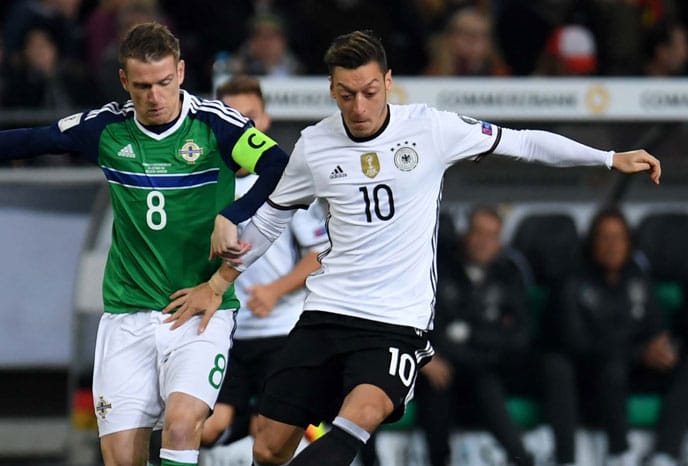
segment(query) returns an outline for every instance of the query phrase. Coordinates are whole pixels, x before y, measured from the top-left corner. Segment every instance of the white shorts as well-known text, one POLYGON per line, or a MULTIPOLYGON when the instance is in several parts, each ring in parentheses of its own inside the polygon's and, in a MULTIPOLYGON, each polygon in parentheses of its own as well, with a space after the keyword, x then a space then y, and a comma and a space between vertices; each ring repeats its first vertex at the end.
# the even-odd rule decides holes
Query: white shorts
POLYGON ((94 403, 100 436, 128 429, 160 427, 166 400, 173 391, 185 393, 204 401, 212 410, 227 369, 228 354, 234 329, 234 312, 230 310, 219 310, 213 316, 203 334, 198 333, 201 316, 194 316, 181 327, 171 331, 171 324, 162 323, 169 315, 156 311, 144 311, 126 314, 105 313, 101 318, 97 334, 94 364, 93 391, 94 403))

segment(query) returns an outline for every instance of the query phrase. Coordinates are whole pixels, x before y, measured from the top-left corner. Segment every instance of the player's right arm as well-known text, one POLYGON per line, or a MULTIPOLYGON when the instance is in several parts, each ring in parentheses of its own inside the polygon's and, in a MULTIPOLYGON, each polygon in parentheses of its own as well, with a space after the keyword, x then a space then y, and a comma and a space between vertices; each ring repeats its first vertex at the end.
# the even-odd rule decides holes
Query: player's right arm
POLYGON ((62 154, 66 153, 77 154, 95 163, 98 155, 97 146, 100 132, 96 126, 100 124, 98 120, 94 118, 87 122, 82 121, 87 113, 78 113, 61 119, 53 125, 5 130, 0 132, 0 160, 13 160, 29 158, 49 154, 62 154))

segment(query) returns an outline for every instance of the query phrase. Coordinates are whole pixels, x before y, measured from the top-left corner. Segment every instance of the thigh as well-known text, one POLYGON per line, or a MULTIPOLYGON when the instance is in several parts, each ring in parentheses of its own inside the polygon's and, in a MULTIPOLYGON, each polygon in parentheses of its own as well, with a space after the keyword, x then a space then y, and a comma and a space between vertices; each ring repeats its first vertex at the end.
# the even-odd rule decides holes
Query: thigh
POLYGON ((341 366, 337 357, 337 352, 330 338, 330 333, 327 329, 315 326, 295 327, 290 334, 286 344, 281 351, 273 368, 267 376, 259 407, 259 413, 268 418, 287 424, 305 428, 310 424, 318 425, 321 421, 330 419, 335 416, 343 399, 341 377, 341 366))
POLYGON ((343 388, 345 393, 349 393, 356 387, 363 384, 373 385, 381 389, 393 403, 393 411, 384 422, 394 422, 402 417, 407 403, 413 398, 415 384, 419 369, 428 362, 433 352, 432 348, 427 338, 409 332, 409 335, 380 335, 376 340, 376 347, 366 347, 353 351, 347 355, 344 363, 343 388))
POLYGON ((163 407, 158 395, 157 361, 152 322, 153 312, 140 312, 131 314, 103 314, 100 321, 96 341, 94 364, 93 388, 94 406, 97 417, 99 434, 101 436, 132 429, 153 427, 162 414, 163 407))
MULTIPOLYGON (((230 310, 220 310, 213 316, 204 332, 200 334, 198 332, 201 316, 195 316, 179 328, 172 331, 169 328, 172 324, 161 324, 157 330, 157 339, 159 347, 160 395, 166 401, 173 392, 185 393, 201 400, 212 410, 228 368, 227 360, 234 326, 234 313, 230 310)), ((159 317, 164 321, 165 314, 159 317)))

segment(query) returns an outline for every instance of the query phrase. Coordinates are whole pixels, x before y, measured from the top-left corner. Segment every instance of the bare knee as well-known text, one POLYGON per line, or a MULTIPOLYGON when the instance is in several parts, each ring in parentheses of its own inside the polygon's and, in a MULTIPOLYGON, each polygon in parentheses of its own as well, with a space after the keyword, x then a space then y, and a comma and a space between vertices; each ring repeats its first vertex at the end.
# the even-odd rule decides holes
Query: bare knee
POLYGON ((174 393, 169 397, 164 422, 162 440, 163 448, 178 450, 197 449, 200 444, 203 423, 207 417, 209 409, 205 403, 200 400, 184 394, 174 393))
POLYGON ((261 465, 270 466, 284 465, 292 458, 292 452, 288 449, 281 445, 277 445, 268 441, 262 441, 259 436, 254 443, 253 450, 253 456, 255 461, 261 465))
POLYGON ((163 445, 165 448, 180 449, 187 449, 190 447, 194 448, 196 438, 200 439, 202 425, 202 421, 183 416, 175 416, 170 419, 166 419, 163 428, 163 445))
POLYGON ((256 421, 257 431, 253 447, 253 453, 255 462, 262 465, 272 466, 283 465, 287 463, 292 457, 297 447, 303 436, 303 429, 299 427, 268 419, 259 415, 256 421))

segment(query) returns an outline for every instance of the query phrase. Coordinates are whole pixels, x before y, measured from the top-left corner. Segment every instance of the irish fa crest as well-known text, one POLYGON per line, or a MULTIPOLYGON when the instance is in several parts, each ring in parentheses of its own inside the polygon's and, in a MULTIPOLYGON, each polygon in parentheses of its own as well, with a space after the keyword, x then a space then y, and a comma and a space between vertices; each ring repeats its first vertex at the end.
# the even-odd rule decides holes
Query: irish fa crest
POLYGON ((183 159, 192 164, 203 154, 203 149, 196 144, 193 140, 187 140, 179 151, 179 154, 183 159))
POLYGON ((411 171, 417 166, 419 158, 417 152, 413 148, 406 146, 400 148, 395 152, 394 159, 395 166, 399 169, 403 171, 411 171))
POLYGON ((372 178, 376 177, 380 170, 380 164, 378 154, 374 152, 362 154, 361 157, 361 165, 362 171, 367 177, 372 178))

